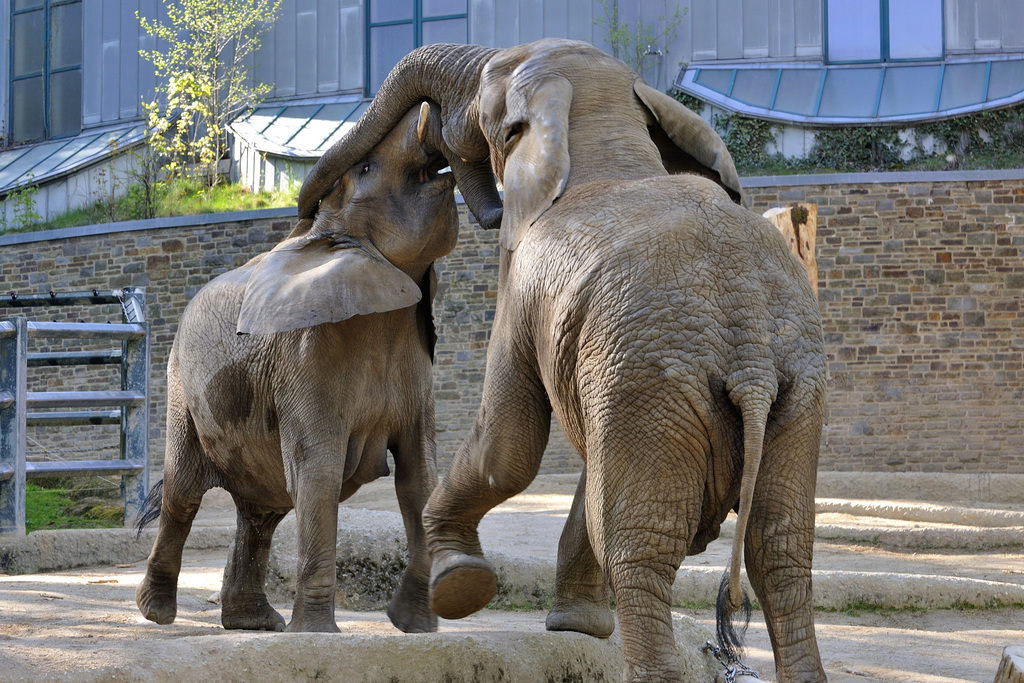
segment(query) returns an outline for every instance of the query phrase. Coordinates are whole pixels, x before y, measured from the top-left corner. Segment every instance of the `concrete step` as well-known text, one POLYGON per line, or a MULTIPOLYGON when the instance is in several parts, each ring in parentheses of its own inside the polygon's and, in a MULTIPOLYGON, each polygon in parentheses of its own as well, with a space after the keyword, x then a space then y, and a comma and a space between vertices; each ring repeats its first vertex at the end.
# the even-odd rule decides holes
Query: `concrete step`
MULTIPOLYGON (((813 573, 815 606, 837 610, 867 606, 895 609, 933 609, 957 607, 992 607, 1024 604, 1024 581, 991 580, 899 571, 843 571, 831 569, 815 569, 813 573)), ((337 605, 344 609, 384 609, 406 564, 404 531, 399 513, 341 508, 339 517, 337 605)), ((522 609, 547 609, 552 602, 555 573, 555 557, 530 557, 512 554, 488 545, 486 537, 483 543, 486 556, 495 569, 499 582, 494 607, 522 609)), ((713 605, 728 558, 727 543, 693 559, 707 564, 695 565, 690 560, 679 570, 673 589, 673 603, 678 606, 713 605)), ((278 527, 271 554, 268 590, 273 600, 288 601, 293 599, 297 556, 294 518, 288 517, 278 527)))

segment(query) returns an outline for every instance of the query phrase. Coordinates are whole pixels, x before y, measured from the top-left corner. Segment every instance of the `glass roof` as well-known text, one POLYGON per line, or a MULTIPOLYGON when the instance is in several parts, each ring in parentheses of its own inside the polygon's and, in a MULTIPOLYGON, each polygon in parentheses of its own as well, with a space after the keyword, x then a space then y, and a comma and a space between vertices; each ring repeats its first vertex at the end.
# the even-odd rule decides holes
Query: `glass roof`
POLYGON ((288 157, 317 159, 350 129, 365 110, 369 102, 358 98, 351 98, 281 103, 266 103, 235 120, 229 127, 233 133, 259 152, 288 157))
POLYGON ((18 187, 52 180, 98 162, 118 151, 123 151, 144 141, 145 125, 136 124, 98 130, 90 130, 73 137, 47 141, 0 151, 0 196, 18 187))
POLYGON ((889 64, 876 63, 834 66, 811 64, 691 65, 680 72, 675 84, 681 90, 725 109, 771 120, 818 125, 932 120, 983 109, 1005 106, 1024 101, 1024 56, 1015 56, 1008 59, 889 64))

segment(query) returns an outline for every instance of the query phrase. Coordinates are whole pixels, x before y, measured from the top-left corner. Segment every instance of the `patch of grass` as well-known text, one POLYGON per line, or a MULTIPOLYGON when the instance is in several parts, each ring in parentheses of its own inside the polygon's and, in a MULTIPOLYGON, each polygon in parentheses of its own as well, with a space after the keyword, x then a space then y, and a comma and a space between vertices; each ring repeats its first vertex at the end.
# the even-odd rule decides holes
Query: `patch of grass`
POLYGON ((697 610, 714 609, 715 605, 713 601, 695 600, 686 600, 682 601, 675 601, 671 604, 673 608, 688 610, 697 610))
POLYGON ((912 606, 899 607, 895 607, 862 600, 856 600, 841 608, 815 608, 816 611, 826 613, 840 613, 855 617, 865 613, 872 613, 884 616, 900 613, 914 613, 930 611, 924 608, 912 606))
MULTIPOLYGON (((184 179, 158 183, 154 188, 152 209, 155 217, 164 217, 252 210, 283 207, 295 205, 300 184, 295 182, 287 191, 269 191, 252 192, 247 188, 238 184, 220 184, 211 188, 198 180, 184 179)), ((146 203, 140 186, 131 186, 121 198, 101 198, 88 206, 68 211, 45 221, 9 227, 6 232, 28 232, 142 219, 146 217, 146 203)))
POLYGON ((26 531, 63 529, 106 528, 119 528, 123 526, 124 512, 119 490, 105 480, 89 479, 40 479, 28 482, 26 489, 26 531))

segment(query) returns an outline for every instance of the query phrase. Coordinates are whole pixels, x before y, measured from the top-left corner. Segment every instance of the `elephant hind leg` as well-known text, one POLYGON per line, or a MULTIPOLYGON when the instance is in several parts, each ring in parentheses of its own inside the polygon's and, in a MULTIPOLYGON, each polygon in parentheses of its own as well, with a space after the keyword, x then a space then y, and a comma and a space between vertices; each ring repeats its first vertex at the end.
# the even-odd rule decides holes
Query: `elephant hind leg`
POLYGON ((651 412, 651 419, 623 421, 623 410, 611 423, 599 427, 588 442, 587 494, 586 499, 588 528, 596 556, 602 559, 614 595, 625 664, 625 681, 683 681, 683 676, 676 648, 671 610, 673 583, 700 520, 700 501, 704 486, 706 456, 703 443, 681 439, 675 416, 651 412))
POLYGON ((408 552, 408 564, 387 608, 388 617, 397 628, 406 633, 436 632, 437 628, 437 616, 431 611, 429 603, 429 584, 431 560, 427 547, 422 517, 423 510, 437 483, 433 423, 433 417, 426 408, 416 428, 401 435, 397 448, 393 450, 396 465, 395 484, 406 533, 408 552))
POLYGON ((141 612, 146 618, 159 624, 172 624, 176 615, 176 590, 183 548, 205 491, 211 488, 215 475, 203 451, 194 423, 185 403, 180 384, 172 367, 168 384, 167 448, 157 536, 148 560, 146 574, 136 591, 136 601, 141 612))
POLYGON ((580 478, 566 523, 559 541, 554 604, 546 619, 546 629, 552 631, 575 631, 602 638, 609 637, 614 629, 614 617, 609 605, 609 592, 607 578, 596 557, 590 541, 586 525, 586 470, 580 478))
POLYGON ((221 594, 222 611, 221 619, 224 629, 237 629, 283 631, 285 627, 284 618, 269 604, 265 592, 265 587, 271 543, 274 531, 285 514, 265 509, 234 497, 237 513, 237 526, 235 542, 226 566, 221 594))
POLYGON ((757 490, 752 506, 745 547, 745 561, 748 577, 762 607, 774 652, 778 681, 783 682, 825 681, 814 629, 811 569, 814 529, 814 496, 821 418, 815 419, 813 410, 789 410, 794 419, 771 430, 765 446, 757 490))
POLYGON ((624 680, 634 683, 642 681, 683 681, 675 643, 671 611, 672 586, 685 549, 685 544, 676 539, 674 535, 655 530, 629 529, 620 528, 609 533, 609 547, 614 549, 607 558, 607 569, 615 599, 625 663, 624 680))

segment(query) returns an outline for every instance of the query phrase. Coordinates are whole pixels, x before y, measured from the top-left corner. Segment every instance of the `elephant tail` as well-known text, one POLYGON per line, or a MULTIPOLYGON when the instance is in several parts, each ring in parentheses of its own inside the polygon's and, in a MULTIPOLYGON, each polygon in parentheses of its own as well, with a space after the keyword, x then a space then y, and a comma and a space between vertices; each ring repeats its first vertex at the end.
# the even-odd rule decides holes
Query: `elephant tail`
POLYGON ((154 521, 159 518, 162 504, 162 489, 163 481, 162 479, 153 486, 145 500, 141 511, 137 519, 136 526, 137 534, 136 539, 140 538, 145 527, 154 521))
POLYGON ((745 383, 730 390, 730 397, 742 413, 744 453, 737 521, 730 561, 720 585, 716 606, 716 631, 720 646, 728 654, 738 658, 751 611, 751 602, 740 584, 740 569, 743 556, 745 536, 749 520, 755 486, 761 461, 769 411, 777 393, 777 387, 774 382, 769 385, 763 382, 754 381, 745 383), (744 621, 742 627, 737 631, 733 624, 733 615, 741 611, 744 621))

